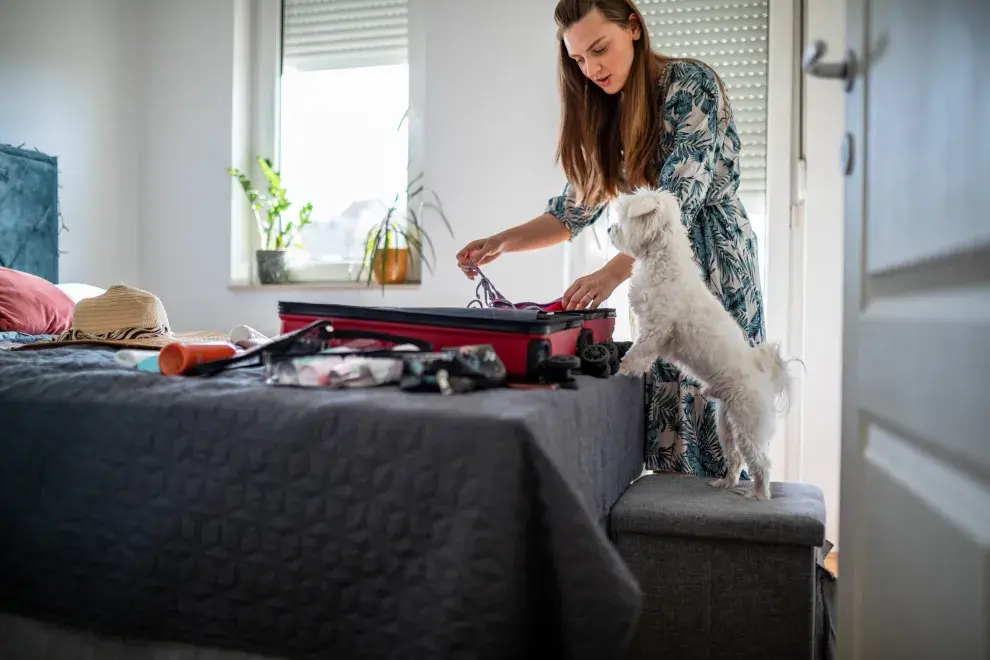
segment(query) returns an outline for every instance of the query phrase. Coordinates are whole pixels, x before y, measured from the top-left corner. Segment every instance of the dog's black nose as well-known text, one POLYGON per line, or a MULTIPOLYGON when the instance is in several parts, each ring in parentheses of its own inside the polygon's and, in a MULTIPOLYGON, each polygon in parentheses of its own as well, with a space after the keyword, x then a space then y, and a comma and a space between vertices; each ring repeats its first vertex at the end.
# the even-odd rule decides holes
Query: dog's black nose
POLYGON ((616 224, 612 224, 607 227, 607 233, 610 237, 616 227, 616 224))

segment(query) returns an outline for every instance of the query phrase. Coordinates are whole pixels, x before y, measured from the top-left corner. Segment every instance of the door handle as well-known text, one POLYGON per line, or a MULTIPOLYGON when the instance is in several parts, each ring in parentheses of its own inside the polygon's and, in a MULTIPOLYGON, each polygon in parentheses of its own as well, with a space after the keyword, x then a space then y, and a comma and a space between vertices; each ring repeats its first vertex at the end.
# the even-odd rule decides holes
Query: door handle
POLYGON ((844 59, 839 62, 821 62, 827 51, 827 46, 825 42, 819 39, 809 44, 805 52, 802 63, 803 71, 809 75, 821 78, 844 80, 845 91, 851 91, 856 73, 856 58, 854 52, 847 49, 844 59))

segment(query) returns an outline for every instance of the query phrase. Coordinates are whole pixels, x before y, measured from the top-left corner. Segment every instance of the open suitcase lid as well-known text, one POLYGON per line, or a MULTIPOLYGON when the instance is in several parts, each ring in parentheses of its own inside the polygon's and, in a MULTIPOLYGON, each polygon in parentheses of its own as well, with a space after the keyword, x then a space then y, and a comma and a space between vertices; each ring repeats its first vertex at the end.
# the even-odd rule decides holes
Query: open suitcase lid
POLYGON ((483 308, 476 307, 462 308, 432 307, 408 307, 400 309, 417 312, 438 313, 443 315, 452 314, 460 316, 462 312, 478 317, 499 319, 506 318, 524 320, 535 318, 540 319, 546 319, 569 316, 589 320, 615 318, 617 313, 611 308, 600 308, 592 310, 550 311, 531 309, 483 308))
POLYGON ((483 308, 437 307, 408 308, 361 306, 281 301, 278 305, 278 314, 320 319, 338 318, 400 324, 423 325, 498 332, 533 334, 547 334, 583 326, 583 317, 570 313, 551 313, 538 310, 508 310, 483 308))

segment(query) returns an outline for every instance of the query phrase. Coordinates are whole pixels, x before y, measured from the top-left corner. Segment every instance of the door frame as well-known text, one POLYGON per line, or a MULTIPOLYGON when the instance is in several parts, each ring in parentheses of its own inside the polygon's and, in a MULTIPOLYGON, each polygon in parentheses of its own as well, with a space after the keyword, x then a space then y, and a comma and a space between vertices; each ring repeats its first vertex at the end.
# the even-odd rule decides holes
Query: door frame
MULTIPOLYGON (((865 296, 863 288, 866 156, 866 110, 868 75, 861 69, 856 71, 853 86, 846 94, 845 130, 854 137, 856 147, 851 150, 850 173, 845 177, 844 221, 842 395, 839 537, 847 539, 847 547, 853 547, 839 556, 852 557, 860 555, 861 541, 854 532, 858 527, 861 509, 858 505, 862 464, 862 420, 859 414, 859 368, 858 362, 860 313, 865 296)), ((856 602, 861 594, 856 587, 856 562, 839 561, 844 582, 853 588, 839 590, 837 628, 851 633, 838 636, 838 657, 851 657, 860 646, 855 636, 859 630, 855 618, 860 609, 856 602)), ((868 17, 867 0, 848 0, 846 10, 846 47, 862 57, 867 53, 868 17)))

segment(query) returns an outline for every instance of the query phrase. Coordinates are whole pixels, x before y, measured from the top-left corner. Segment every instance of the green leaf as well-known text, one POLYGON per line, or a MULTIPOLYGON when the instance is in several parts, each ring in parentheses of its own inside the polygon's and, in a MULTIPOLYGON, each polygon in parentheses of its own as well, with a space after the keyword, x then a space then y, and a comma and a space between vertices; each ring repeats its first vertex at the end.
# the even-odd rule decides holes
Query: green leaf
POLYGON ((436 259, 436 255, 435 248, 433 244, 432 240, 426 232, 422 232, 421 236, 422 236, 421 244, 425 244, 423 242, 424 240, 426 245, 428 245, 431 254, 434 259, 436 259))
POLYGON ((407 191, 413 188, 425 177, 425 173, 421 173, 417 175, 410 180, 407 185, 407 191))
POLYGON ((382 239, 385 228, 381 223, 369 230, 365 258, 362 264, 362 268, 359 274, 359 280, 366 269, 367 271, 367 283, 369 287, 372 284, 374 271, 374 263, 378 248, 382 239))
POLYGON ((299 217, 299 224, 300 228, 310 224, 313 207, 312 203, 308 203, 300 210, 299 217))
POLYGON ((258 156, 257 161, 263 174, 269 183, 270 188, 274 191, 282 188, 280 174, 274 168, 271 160, 258 156))
POLYGON ((414 253, 424 262, 432 274, 434 265, 433 264, 423 250, 423 246, 422 242, 418 237, 411 235, 406 235, 406 239, 411 254, 414 253))
POLYGON ((455 236, 452 228, 443 209, 442 204, 436 193, 431 191, 431 193, 435 201, 434 203, 428 202, 424 203, 424 207, 432 209, 440 216, 452 238, 455 236))

